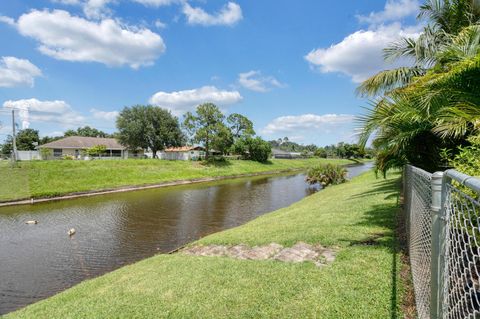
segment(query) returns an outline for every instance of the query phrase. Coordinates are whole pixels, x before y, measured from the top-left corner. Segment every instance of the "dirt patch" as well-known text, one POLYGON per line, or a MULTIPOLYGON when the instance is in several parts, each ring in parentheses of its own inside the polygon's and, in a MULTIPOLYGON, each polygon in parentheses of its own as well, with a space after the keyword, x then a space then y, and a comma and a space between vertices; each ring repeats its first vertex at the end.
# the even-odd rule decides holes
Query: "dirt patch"
POLYGON ((291 247, 284 247, 276 243, 272 243, 267 245, 251 247, 243 244, 232 246, 218 245, 198 246, 188 247, 180 250, 180 253, 197 256, 206 256, 227 257, 239 259, 256 260, 276 260, 284 262, 288 262, 297 263, 309 261, 320 267, 332 262, 335 260, 335 250, 318 245, 311 245, 303 242, 299 242, 291 247))

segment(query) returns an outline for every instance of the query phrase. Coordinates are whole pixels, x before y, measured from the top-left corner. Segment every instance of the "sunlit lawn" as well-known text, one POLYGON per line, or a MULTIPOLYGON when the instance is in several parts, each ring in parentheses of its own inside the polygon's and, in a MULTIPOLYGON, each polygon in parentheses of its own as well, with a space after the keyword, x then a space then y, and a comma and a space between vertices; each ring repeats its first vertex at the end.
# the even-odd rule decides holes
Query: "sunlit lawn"
POLYGON ((30 196, 29 173, 29 169, 25 167, 12 167, 9 161, 0 161, 0 201, 26 198, 30 196))
POLYGON ((355 162, 350 160, 332 159, 273 160, 266 164, 256 162, 236 160, 216 165, 203 165, 199 162, 154 160, 135 160, 110 160, 76 161, 61 160, 55 161, 42 161, 20 162, 14 170, 9 169, 8 163, 0 163, 0 169, 2 184, 0 191, 0 200, 7 200, 34 197, 34 198, 60 195, 69 193, 138 185, 153 184, 170 181, 193 179, 207 177, 229 176, 243 174, 294 169, 308 167, 316 163, 327 163, 350 164, 355 162))

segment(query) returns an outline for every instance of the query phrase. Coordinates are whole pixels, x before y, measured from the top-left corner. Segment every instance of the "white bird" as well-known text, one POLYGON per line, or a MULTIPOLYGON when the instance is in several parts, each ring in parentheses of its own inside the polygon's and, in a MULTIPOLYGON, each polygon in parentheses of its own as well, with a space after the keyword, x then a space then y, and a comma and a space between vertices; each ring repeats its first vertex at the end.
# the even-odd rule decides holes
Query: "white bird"
POLYGON ((27 224, 36 224, 39 222, 36 220, 30 220, 25 222, 27 224))
POLYGON ((73 228, 72 228, 67 232, 69 236, 71 236, 75 234, 76 230, 73 228))

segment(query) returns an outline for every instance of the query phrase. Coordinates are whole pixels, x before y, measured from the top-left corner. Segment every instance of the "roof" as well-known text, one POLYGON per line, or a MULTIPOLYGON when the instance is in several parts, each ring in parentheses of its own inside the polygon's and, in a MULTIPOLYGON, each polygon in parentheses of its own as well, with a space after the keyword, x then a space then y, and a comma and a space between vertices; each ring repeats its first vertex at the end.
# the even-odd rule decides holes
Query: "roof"
POLYGON ((165 149, 165 152, 186 152, 194 150, 198 150, 203 151, 204 149, 203 147, 199 146, 183 146, 181 147, 173 147, 165 149))
POLYGON ((278 155, 276 154, 281 155, 279 154, 286 155, 290 155, 291 153, 292 152, 283 151, 285 150, 276 149, 272 149, 272 153, 275 155, 278 155))
POLYGON ((106 146, 107 149, 120 150, 124 150, 127 148, 122 145, 114 138, 108 138, 88 137, 74 136, 70 136, 48 143, 39 146, 39 148, 54 148, 63 149, 67 148, 74 149, 85 149, 93 147, 93 146, 102 145, 106 146))

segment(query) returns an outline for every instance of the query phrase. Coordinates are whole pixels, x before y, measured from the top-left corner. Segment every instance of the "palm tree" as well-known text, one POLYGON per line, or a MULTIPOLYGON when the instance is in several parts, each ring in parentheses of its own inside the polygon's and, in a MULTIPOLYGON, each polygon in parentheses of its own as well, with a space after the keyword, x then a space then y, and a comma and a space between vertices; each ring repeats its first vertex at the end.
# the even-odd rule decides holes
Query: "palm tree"
POLYGON ((384 70, 364 81, 357 89, 357 93, 364 96, 375 96, 381 94, 387 94, 395 89, 407 86, 417 77, 425 75, 428 69, 435 65, 437 61, 437 55, 447 45, 451 43, 451 39, 459 33, 466 27, 479 22, 480 20, 480 2, 477 0, 428 0, 420 8, 418 19, 423 19, 427 18, 430 22, 424 28, 423 32, 417 39, 405 37, 385 48, 384 53, 385 60, 392 62, 401 58, 406 58, 412 60, 412 66, 406 67, 402 67, 391 70, 384 70))
POLYGON ((410 57, 416 62, 411 66, 381 72, 368 79, 358 88, 358 92, 364 95, 375 96, 366 114, 358 119, 361 126, 360 141, 364 146, 370 137, 374 136, 373 145, 378 148, 377 169, 384 172, 391 167, 399 167, 408 162, 431 171, 441 166, 442 161, 438 155, 442 148, 453 150, 459 145, 467 143, 467 136, 480 135, 480 25, 475 24, 480 18, 477 2, 456 0, 450 1, 429 0, 421 8, 420 17, 427 17, 431 20, 418 39, 402 39, 385 49, 386 59, 397 59, 401 57, 410 57))
POLYGON ((390 168, 403 166, 407 162, 431 171, 439 168, 443 164, 439 154, 442 148, 453 150, 459 145, 465 144, 468 136, 480 134, 480 27, 473 26, 467 28, 451 41, 437 57, 437 63, 423 76, 415 78, 409 85, 392 91, 385 95, 376 98, 372 103, 366 114, 358 118, 361 125, 360 143, 365 145, 370 136, 375 135, 373 144, 379 151, 376 168, 384 172, 390 168))

